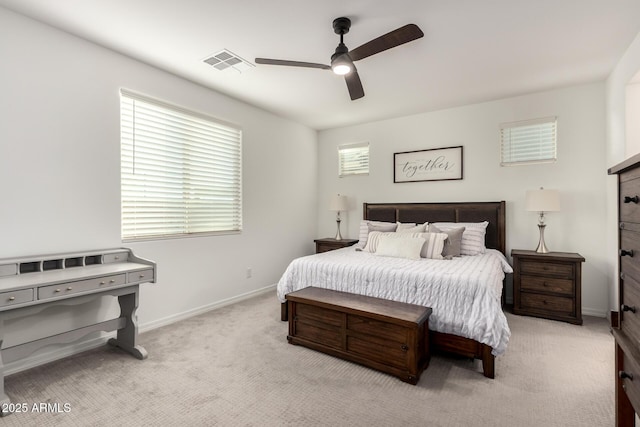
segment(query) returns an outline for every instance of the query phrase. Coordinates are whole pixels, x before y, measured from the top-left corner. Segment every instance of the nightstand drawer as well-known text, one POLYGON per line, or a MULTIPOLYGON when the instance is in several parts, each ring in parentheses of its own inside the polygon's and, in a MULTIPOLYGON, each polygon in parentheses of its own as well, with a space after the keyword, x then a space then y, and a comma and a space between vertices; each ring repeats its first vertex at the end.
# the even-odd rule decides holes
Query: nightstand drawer
POLYGON ((567 279, 573 279, 573 264, 542 262, 526 260, 522 260, 520 266, 521 274, 527 274, 540 275, 548 277, 555 277, 567 279))
POLYGON ((522 292, 520 296, 521 301, 520 308, 528 310, 537 310, 545 312, 553 312, 565 314, 569 314, 573 313, 575 309, 574 300, 571 298, 530 293, 526 292, 522 292))
POLYGON ((337 240, 333 238, 314 239, 316 246, 316 253, 321 253, 343 248, 351 246, 357 243, 359 240, 349 239, 345 239, 337 240))
POLYGON ((521 278, 521 289, 529 291, 549 292, 573 296, 575 291, 573 280, 567 279, 552 278, 539 276, 531 276, 523 275, 521 278))

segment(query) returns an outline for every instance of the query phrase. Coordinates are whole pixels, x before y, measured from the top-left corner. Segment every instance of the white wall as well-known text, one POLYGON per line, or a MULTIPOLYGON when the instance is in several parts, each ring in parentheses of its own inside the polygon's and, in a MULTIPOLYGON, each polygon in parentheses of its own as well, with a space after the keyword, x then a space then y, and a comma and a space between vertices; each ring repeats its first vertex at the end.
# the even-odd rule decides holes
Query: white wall
MULTIPOLYGON (((155 241, 129 245, 135 253, 158 262, 158 283, 142 285, 140 308, 138 314, 140 325, 158 325, 176 318, 273 285, 292 258, 312 252, 316 218, 317 154, 317 132, 306 127, 270 114, 129 58, 0 8, 0 46, 2 91, 0 102, 0 258, 117 247, 123 246, 120 235, 119 89, 126 88, 237 124, 243 128, 243 233, 235 235, 155 241), (247 267, 252 267, 253 278, 246 278, 247 267)), ((106 304, 86 306, 80 316, 58 322, 75 324, 91 320, 117 308, 106 304)), ((14 332, 7 335, 7 341, 22 341, 43 324, 25 319, 14 332)))
MULTIPOLYGON (((638 80, 637 75, 640 71, 640 32, 620 60, 606 81, 606 113, 607 123, 606 146, 606 155, 607 167, 610 167, 640 152, 640 139, 633 137, 638 134, 637 117, 632 124, 626 121, 633 117, 631 109, 638 108, 640 103, 635 97, 638 93, 638 80)), ((607 253, 607 275, 609 279, 609 288, 610 310, 618 311, 618 272, 617 249, 618 243, 617 176, 610 176, 607 182, 606 193, 607 216, 606 221, 607 238, 605 242, 607 253)), ((640 110, 636 112, 640 115, 640 110)))
POLYGON ((561 196, 561 212, 548 214, 545 236, 548 248, 555 251, 578 252, 587 259, 583 267, 583 314, 605 316, 608 310, 606 258, 602 245, 605 235, 602 225, 607 214, 603 201, 607 177, 605 158, 605 88, 602 82, 535 94, 320 132, 318 154, 319 170, 318 213, 318 236, 331 236, 335 234, 335 216, 327 210, 329 197, 335 192, 349 197, 350 208, 343 222, 343 236, 357 238, 363 202, 387 202, 506 201, 507 233, 507 249, 535 249, 538 239, 537 214, 524 211, 525 190, 542 187, 559 189, 561 196), (558 116, 558 159, 556 163, 507 167, 500 166, 498 125, 502 123, 548 116, 558 116), (464 179, 456 181, 422 182, 393 184, 393 153, 459 145, 464 146, 464 179), (370 142, 370 175, 338 178, 337 145, 366 141, 370 142))

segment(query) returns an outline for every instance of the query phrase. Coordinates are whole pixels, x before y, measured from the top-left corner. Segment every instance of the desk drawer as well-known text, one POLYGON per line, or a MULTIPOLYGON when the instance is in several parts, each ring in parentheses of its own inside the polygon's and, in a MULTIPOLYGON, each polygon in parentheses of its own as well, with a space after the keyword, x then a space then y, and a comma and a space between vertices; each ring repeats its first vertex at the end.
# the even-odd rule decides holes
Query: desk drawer
POLYGON ((4 307, 17 304, 33 301, 33 289, 25 289, 23 290, 19 290, 17 291, 0 293, 0 307, 4 307))
POLYGON ((149 269, 145 270, 137 271, 128 273, 127 283, 146 282, 152 281, 154 277, 153 269, 149 269))
POLYGON ((38 288, 38 299, 42 300, 43 299, 54 298, 108 287, 122 285, 126 283, 126 279, 125 274, 120 274, 73 282, 63 283, 56 285, 43 286, 38 288))
POLYGON ((563 263, 541 262, 526 260, 521 260, 520 266, 521 274, 526 274, 541 275, 547 277, 556 277, 566 279, 573 279, 573 264, 563 263))
POLYGON ((103 257, 103 263, 105 264, 119 262, 126 262, 128 259, 128 252, 116 252, 118 253, 104 254, 103 257))

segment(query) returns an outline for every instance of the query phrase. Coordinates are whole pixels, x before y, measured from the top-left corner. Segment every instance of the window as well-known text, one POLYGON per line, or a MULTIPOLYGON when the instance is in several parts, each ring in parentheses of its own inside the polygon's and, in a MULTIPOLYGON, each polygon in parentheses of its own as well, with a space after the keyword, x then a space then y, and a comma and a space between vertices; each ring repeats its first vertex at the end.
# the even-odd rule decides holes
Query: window
POLYGON ((500 127, 501 145, 501 165, 506 166, 510 165, 551 162, 556 161, 557 124, 557 117, 546 118, 503 124, 500 127))
POLYGON ((190 236, 205 233, 228 232, 238 232, 242 229, 241 198, 241 130, 233 126, 215 121, 209 117, 127 92, 121 91, 121 186, 122 240, 190 236))
POLYGON ((338 147, 339 167, 339 177, 342 177, 352 175, 365 175, 369 173, 369 143, 359 143, 344 145, 338 147))

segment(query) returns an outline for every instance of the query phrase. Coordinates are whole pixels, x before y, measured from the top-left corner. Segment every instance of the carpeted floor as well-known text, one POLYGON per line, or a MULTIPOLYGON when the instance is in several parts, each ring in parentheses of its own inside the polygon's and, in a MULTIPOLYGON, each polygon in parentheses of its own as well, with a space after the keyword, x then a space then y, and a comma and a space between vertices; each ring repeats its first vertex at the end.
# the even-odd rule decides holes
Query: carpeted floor
POLYGON ((27 413, 15 413, 1 420, 1 426, 323 426, 609 426, 614 424, 614 391, 613 340, 605 320, 587 317, 583 326, 507 314, 512 334, 507 352, 496 359, 496 377, 493 381, 482 376, 479 364, 468 359, 435 356, 415 387, 393 377, 301 347, 286 344, 287 324, 279 320, 280 308, 274 293, 269 293, 140 335, 140 342, 149 352, 148 360, 140 361, 114 348, 104 347, 10 376, 6 380, 6 391, 14 403, 25 403, 27 413), (50 403, 48 412, 33 411, 42 403, 50 403))

